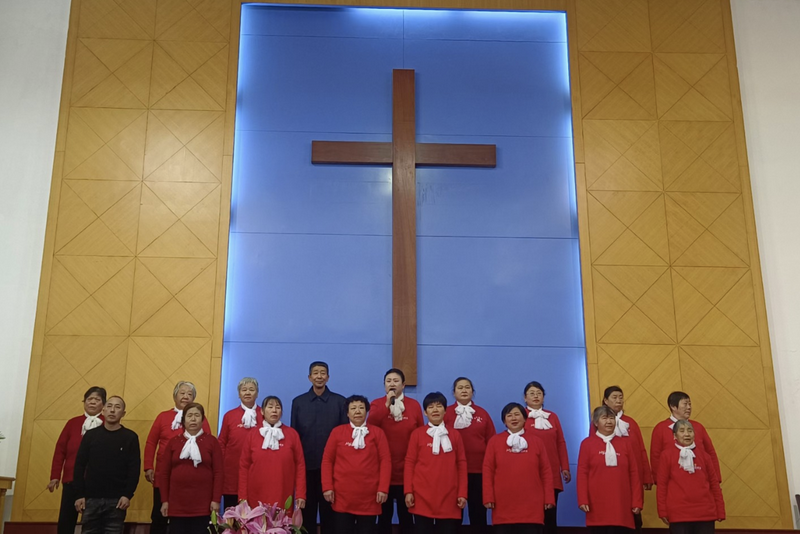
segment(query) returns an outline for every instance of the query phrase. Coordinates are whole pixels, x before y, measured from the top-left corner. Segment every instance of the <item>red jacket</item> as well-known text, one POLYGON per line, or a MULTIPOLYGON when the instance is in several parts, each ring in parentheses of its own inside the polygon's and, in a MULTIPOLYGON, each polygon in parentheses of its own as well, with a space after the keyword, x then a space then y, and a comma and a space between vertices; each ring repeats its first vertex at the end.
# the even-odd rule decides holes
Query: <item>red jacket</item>
POLYGON ((660 457, 657 492, 658 517, 666 517, 670 522, 713 521, 725 518, 725 507, 716 471, 707 454, 699 447, 695 447, 694 454, 695 473, 690 473, 681 468, 678 462, 681 450, 674 446, 664 451, 660 457))
MULTIPOLYGON (((487 445, 491 439, 496 433, 495 427, 491 418, 486 410, 478 406, 473 403, 471 407, 475 410, 470 426, 462 429, 456 429, 463 441, 466 453, 468 473, 481 473, 483 468, 483 460, 487 445)), ((444 418, 444 423, 450 428, 455 428, 453 426, 457 416, 455 410, 458 404, 453 404, 447 408, 444 418)))
MULTIPOLYGON (((632 453, 632 458, 636 461, 640 478, 642 484, 653 484, 653 478, 648 457, 640 427, 633 418, 623 413, 621 419, 629 424, 629 436, 617 436, 620 438, 632 438, 628 443, 632 453)), ((597 430, 591 423, 589 435, 594 435, 597 430)))
POLYGON ((425 425, 420 404, 415 400, 405 395, 403 401, 405 408, 402 421, 395 421, 385 404, 386 396, 373 400, 370 405, 368 424, 376 426, 383 430, 388 441, 392 459, 392 468, 391 485, 402 485, 404 481, 404 463, 411 434, 415 429, 425 425))
MULTIPOLYGON (((651 469, 654 482, 658 485, 659 461, 660 457, 663 451, 674 447, 674 436, 672 428, 673 422, 670 418, 660 422, 653 428, 650 449, 651 469)), ((694 429, 695 437, 696 449, 701 449, 709 456, 710 464, 715 470, 718 478, 721 482, 721 474, 719 461, 711 439, 704 427, 698 421, 690 420, 694 429)))
POLYGON ((383 431, 378 427, 367 425, 369 433, 365 437, 365 449, 355 449, 352 445, 352 428, 350 423, 333 428, 324 450, 321 467, 322 491, 334 490, 333 510, 337 512, 369 516, 380 515, 382 506, 376 500, 378 492, 388 493, 390 484, 392 464, 389 446, 383 431))
POLYGON ((605 461, 606 444, 600 437, 594 435, 583 440, 580 449, 577 470, 577 487, 578 505, 588 505, 590 510, 586 515, 586 526, 618 526, 634 529, 632 509, 643 507, 643 492, 636 462, 632 460, 629 446, 630 440, 615 438, 611 441, 617 453, 617 466, 613 467, 606 466, 605 461))
POLYGON ((196 439, 202 460, 195 468, 192 459, 180 459, 180 454, 187 440, 182 434, 169 440, 164 450, 158 474, 158 485, 160 489, 162 502, 169 503, 168 513, 170 517, 189 517, 206 516, 210 514, 210 502, 221 502, 223 479, 223 458, 221 449, 217 440, 214 436, 205 433, 196 439))
POLYGON ((545 430, 535 430, 535 418, 529 417, 526 422, 526 433, 532 432, 537 437, 542 440, 549 459, 553 478, 553 484, 555 489, 563 490, 563 485, 561 472, 570 469, 566 443, 561 425, 557 415, 553 412, 548 412, 550 415, 548 420, 551 424, 553 428, 545 430))
POLYGON ((462 512, 457 503, 457 498, 467 498, 467 464, 463 443, 458 432, 448 427, 448 434, 453 450, 447 454, 442 449, 438 455, 434 455, 432 451, 433 438, 427 434, 428 426, 415 429, 410 438, 404 468, 404 494, 414 493, 415 506, 409 508, 410 513, 436 519, 461 519, 462 512))
POLYGON ((219 442, 224 458, 224 471, 223 494, 237 494, 238 486, 239 463, 243 445, 247 442, 251 433, 258 433, 263 421, 262 409, 256 406, 256 426, 248 429, 242 425, 244 410, 240 405, 224 415, 219 436, 219 442))
POLYGON ((495 507, 492 511, 492 524, 544 524, 544 504, 555 504, 554 500, 553 479, 549 460, 542 441, 527 432, 528 448, 515 454, 507 444, 508 432, 504 432, 492 437, 486 451, 483 468, 483 503, 494 503, 495 507))
MULTIPOLYGON (((154 468, 156 476, 154 486, 159 488, 158 475, 158 466, 161 462, 164 452, 169 441, 173 438, 183 434, 184 430, 182 426, 175 430, 172 430, 171 426, 176 413, 174 409, 170 409, 159 414, 154 421, 146 441, 144 453, 143 466, 144 471, 154 468)), ((204 433, 211 435, 211 430, 207 420, 208 419, 204 419, 202 429, 204 433)))
POLYGON ((86 419, 86 415, 81 415, 68 420, 63 429, 57 441, 54 452, 52 462, 50 480, 60 480, 65 484, 73 482, 75 460, 82 438, 82 428, 86 419))
POLYGON ((306 499, 305 463, 302 447, 298 433, 290 427, 281 425, 284 435, 278 450, 262 449, 263 438, 259 431, 250 434, 248 443, 243 446, 240 460, 238 494, 239 500, 246 499, 251 507, 257 506, 259 502, 266 504, 276 504, 282 508, 288 497, 292 496, 296 499, 306 499))

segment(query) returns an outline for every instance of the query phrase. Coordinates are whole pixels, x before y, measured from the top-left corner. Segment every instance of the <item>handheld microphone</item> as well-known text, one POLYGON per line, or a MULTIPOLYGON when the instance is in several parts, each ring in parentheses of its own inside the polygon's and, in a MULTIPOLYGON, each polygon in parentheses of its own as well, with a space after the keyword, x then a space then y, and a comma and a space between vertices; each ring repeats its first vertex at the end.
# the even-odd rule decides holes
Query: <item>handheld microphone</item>
MULTIPOLYGON (((396 396, 393 396, 390 401, 390 405, 394 405, 396 400, 396 396)), ((390 391, 396 393, 396 392, 395 388, 390 388, 390 391)))

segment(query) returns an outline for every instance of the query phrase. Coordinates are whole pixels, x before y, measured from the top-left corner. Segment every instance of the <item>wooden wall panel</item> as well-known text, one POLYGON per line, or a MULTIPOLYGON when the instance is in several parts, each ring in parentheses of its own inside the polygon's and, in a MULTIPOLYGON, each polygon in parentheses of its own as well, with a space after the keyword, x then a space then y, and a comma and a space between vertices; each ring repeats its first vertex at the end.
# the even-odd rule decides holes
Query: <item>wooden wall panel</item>
MULTIPOLYGON (((670 391, 683 388, 693 396, 694 416, 707 426, 720 453, 730 528, 790 528, 792 523, 753 214, 728 0, 442 0, 436 3, 331 0, 314 3, 416 7, 561 10, 568 12, 577 187, 590 392, 595 404, 606 386, 617 383, 626 390, 628 412, 640 421, 648 445, 650 428, 668 415, 664 400, 670 391)), ((89 385, 101 384, 128 400, 127 424, 144 439, 155 414, 169 407, 175 381, 193 380, 213 422, 217 417, 221 361, 240 0, 73 0, 40 292, 13 514, 15 521, 56 520, 59 496, 45 491, 52 449, 65 419, 80 414, 80 396, 89 385)), ((147 522, 150 500, 149 485, 143 479, 128 518, 147 522)), ((653 494, 648 495, 644 524, 659 527, 653 494)))

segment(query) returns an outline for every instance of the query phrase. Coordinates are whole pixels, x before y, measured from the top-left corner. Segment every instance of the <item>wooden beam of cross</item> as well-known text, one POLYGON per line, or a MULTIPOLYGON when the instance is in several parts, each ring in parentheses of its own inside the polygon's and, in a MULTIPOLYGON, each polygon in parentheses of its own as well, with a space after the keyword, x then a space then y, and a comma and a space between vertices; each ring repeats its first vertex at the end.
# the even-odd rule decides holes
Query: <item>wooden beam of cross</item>
POLYGON ((415 70, 395 69, 393 73, 393 142, 356 142, 312 141, 312 164, 392 164, 392 245, 393 317, 392 343, 393 366, 404 371, 407 385, 417 385, 416 222, 416 184, 415 167, 420 166, 496 167, 496 145, 416 143, 415 114, 415 70))

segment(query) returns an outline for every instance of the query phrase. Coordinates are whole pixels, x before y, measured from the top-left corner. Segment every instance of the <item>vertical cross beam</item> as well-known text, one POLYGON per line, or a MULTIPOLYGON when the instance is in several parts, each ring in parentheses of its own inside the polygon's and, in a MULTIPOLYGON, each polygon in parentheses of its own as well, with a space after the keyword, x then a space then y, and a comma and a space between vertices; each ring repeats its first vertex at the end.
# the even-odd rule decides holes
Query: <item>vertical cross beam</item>
POLYGON ((415 175, 416 159, 415 118, 415 79, 414 70, 398 70, 393 71, 393 142, 392 201, 393 217, 392 277, 393 283, 393 365, 404 370, 408 385, 417 385, 417 370, 416 233, 416 179, 415 175))

